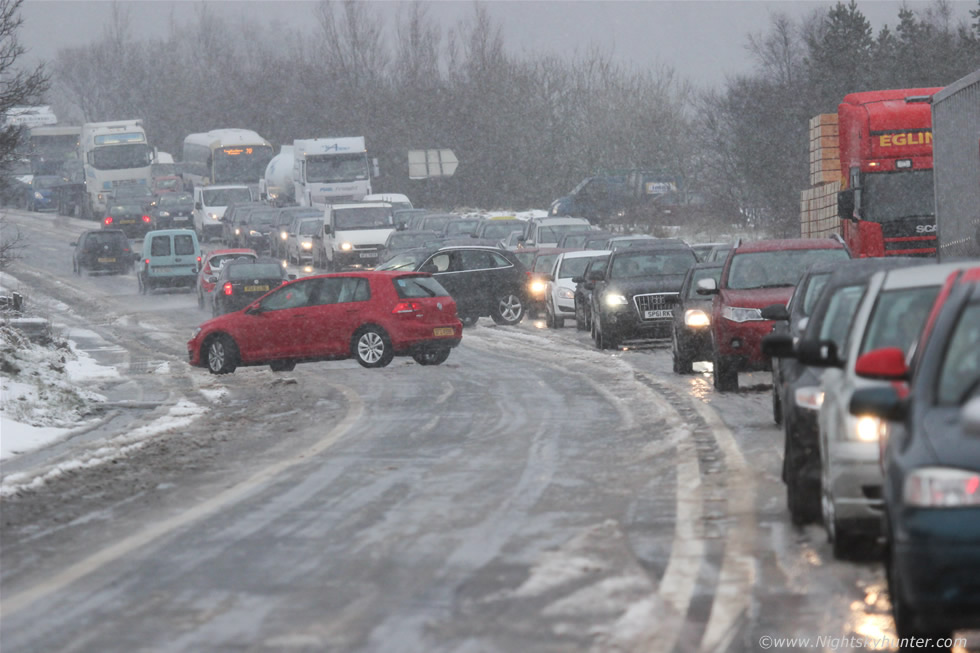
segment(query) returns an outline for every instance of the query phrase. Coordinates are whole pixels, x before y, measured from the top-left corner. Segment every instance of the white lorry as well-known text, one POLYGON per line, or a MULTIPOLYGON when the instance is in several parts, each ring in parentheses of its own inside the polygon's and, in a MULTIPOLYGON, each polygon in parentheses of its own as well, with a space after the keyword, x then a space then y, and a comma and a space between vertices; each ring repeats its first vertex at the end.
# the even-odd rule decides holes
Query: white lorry
POLYGON ((330 204, 325 207, 323 225, 313 237, 313 266, 333 271, 355 268, 374 268, 379 262, 380 251, 395 228, 393 209, 390 204, 381 202, 363 202, 344 204, 330 204))
POLYGON ((84 166, 86 198, 81 208, 83 216, 89 218, 102 217, 115 188, 121 185, 137 184, 148 185, 151 179, 151 169, 154 153, 148 143, 141 119, 82 124, 79 143, 80 153, 84 166))
POLYGON ((194 190, 194 207, 193 214, 194 228, 201 241, 214 237, 221 237, 223 229, 223 218, 228 205, 234 203, 250 202, 253 198, 249 185, 223 185, 197 186, 194 190))
POLYGON ((293 177, 295 201, 301 206, 311 206, 322 208, 331 203, 358 201, 371 193, 371 183, 372 171, 377 176, 376 163, 373 170, 369 162, 364 137, 347 137, 343 138, 323 138, 295 140, 293 144, 293 177))
POLYGON ((294 202, 294 184, 293 179, 294 157, 294 145, 283 145, 279 153, 270 160, 259 183, 260 198, 278 206, 284 206, 294 202))

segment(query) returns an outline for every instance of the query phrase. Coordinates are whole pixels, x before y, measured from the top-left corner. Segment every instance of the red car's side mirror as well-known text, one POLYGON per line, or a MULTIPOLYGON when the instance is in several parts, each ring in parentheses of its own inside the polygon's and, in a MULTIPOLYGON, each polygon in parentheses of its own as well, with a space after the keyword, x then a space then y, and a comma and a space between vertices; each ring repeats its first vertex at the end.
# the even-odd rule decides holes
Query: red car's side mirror
POLYGON ((895 347, 887 347, 871 351, 859 357, 855 364, 855 371, 857 375, 866 378, 895 381, 907 380, 909 371, 905 361, 905 354, 902 349, 895 347))

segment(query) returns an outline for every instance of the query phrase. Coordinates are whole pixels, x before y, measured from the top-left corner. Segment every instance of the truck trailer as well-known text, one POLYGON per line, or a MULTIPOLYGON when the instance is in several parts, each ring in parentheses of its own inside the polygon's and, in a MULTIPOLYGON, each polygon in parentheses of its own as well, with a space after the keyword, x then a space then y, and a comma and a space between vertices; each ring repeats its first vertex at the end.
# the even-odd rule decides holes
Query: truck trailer
POLYGON ((948 86, 933 97, 932 118, 934 157, 935 207, 939 251, 938 256, 942 260, 959 257, 980 257, 980 69, 948 86))
POLYGON ((836 113, 818 115, 810 120, 810 187, 801 193, 801 236, 806 237, 825 237, 832 234, 841 235, 855 257, 910 256, 936 256, 936 227, 933 182, 933 140, 930 99, 942 88, 934 87, 853 93, 845 96, 836 113))

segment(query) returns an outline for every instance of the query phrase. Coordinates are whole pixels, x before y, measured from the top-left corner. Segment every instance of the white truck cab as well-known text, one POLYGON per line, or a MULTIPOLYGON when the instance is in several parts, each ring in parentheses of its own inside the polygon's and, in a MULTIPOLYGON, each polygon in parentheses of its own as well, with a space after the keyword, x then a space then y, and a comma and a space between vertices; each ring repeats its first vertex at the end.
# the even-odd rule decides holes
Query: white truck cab
POLYGON ((248 185, 225 185, 197 186, 194 190, 194 208, 193 215, 194 229, 203 241, 211 237, 221 237, 223 226, 222 219, 229 204, 253 201, 252 193, 248 185))
POLYGON ((385 202, 361 202, 355 203, 326 205, 323 226, 313 238, 313 265, 332 271, 354 268, 373 268, 379 263, 379 255, 389 236, 396 228, 392 205, 385 202))

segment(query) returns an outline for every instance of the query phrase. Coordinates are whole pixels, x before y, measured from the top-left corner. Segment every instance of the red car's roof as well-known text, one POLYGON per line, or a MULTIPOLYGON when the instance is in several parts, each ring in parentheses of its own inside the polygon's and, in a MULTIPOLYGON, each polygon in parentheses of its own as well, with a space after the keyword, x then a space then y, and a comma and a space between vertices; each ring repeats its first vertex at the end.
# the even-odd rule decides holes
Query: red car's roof
POLYGON ((845 249, 844 245, 837 240, 830 238, 797 238, 795 239, 774 239, 743 241, 736 249, 736 253, 794 250, 833 249, 845 249))
POLYGON ((214 250, 208 253, 208 258, 209 258, 215 255, 232 254, 247 254, 258 255, 253 249, 247 248, 235 248, 233 249, 224 249, 214 250))

